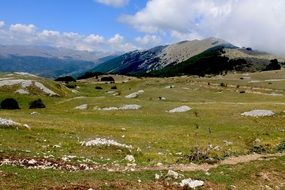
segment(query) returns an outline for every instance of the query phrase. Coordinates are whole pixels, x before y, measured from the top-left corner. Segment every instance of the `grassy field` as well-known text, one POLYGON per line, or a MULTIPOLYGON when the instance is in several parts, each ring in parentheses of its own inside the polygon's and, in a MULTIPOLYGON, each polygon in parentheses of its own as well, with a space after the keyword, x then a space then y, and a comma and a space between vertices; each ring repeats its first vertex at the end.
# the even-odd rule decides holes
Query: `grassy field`
MULTIPOLYGON (((105 84, 94 79, 90 79, 76 82, 78 93, 73 93, 63 86, 44 79, 37 79, 61 95, 60 97, 48 97, 36 92, 32 95, 17 95, 13 93, 17 87, 0 88, 0 100, 9 97, 15 98, 20 104, 21 110, 0 110, 0 117, 31 125, 31 130, 0 127, 0 159, 29 159, 47 159, 74 164, 82 163, 98 165, 105 168, 94 171, 81 171, 28 169, 20 166, 0 165, 0 189, 86 189, 90 188, 99 189, 180 189, 175 183, 180 180, 154 179, 154 175, 159 173, 166 174, 167 170, 154 167, 158 165, 169 166, 180 164, 188 165, 191 161, 197 164, 210 163, 216 163, 229 157, 255 153, 272 154, 282 151, 285 147, 285 70, 259 73, 241 74, 230 74, 223 76, 201 78, 191 77, 163 78, 138 78, 115 76, 116 84, 105 84), (113 146, 94 146, 90 147, 82 146, 81 142, 92 140, 98 138, 111 139, 123 144, 132 145, 133 149, 129 149, 113 146), (245 117, 240 114, 255 109, 262 109, 271 110, 276 114, 271 117, 245 117), (119 107, 128 104, 136 104, 143 107, 138 110, 122 110, 104 111, 97 108, 114 107, 119 107), (29 102, 38 98, 42 99, 48 108, 33 110, 28 109, 29 102), (110 169, 128 167, 128 162, 124 159, 128 155, 133 155, 136 160, 132 170, 119 169, 116 173, 110 169), (183 105, 191 107, 190 111, 183 113, 170 113, 166 111, 183 105), (130 99, 124 97, 139 90, 145 91, 136 98, 130 99), (77 110, 73 108, 84 104, 88 105, 87 110, 77 110), (165 97, 167 100, 160 100, 159 97, 165 97), (149 168, 145 170, 139 169, 144 167, 149 168), (97 90, 100 85, 103 89, 97 90), (30 114, 35 111, 39 114, 30 114), (170 85, 175 87, 165 88, 170 85), (117 89, 111 89, 115 85, 117 89)), ((249 162, 230 166, 225 164, 206 171, 180 172, 185 178, 189 177, 205 181, 204 189, 264 189, 268 188, 277 189, 285 189, 285 156, 279 156, 274 159, 249 162)), ((6 76, 1 73, 0 78, 6 76)))

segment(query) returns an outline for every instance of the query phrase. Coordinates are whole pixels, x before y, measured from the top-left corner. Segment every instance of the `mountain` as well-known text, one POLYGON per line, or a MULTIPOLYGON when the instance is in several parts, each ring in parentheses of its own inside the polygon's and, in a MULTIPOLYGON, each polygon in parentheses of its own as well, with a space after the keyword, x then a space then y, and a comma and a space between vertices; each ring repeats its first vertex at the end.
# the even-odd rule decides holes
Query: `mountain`
POLYGON ((110 59, 114 58, 114 55, 98 52, 79 51, 65 48, 57 48, 45 46, 28 46, 6 45, 0 45, 0 71, 9 72, 27 72, 35 74, 46 77, 55 78, 62 75, 77 75, 87 70, 91 69, 97 65, 110 59))
POLYGON ((114 58, 98 65, 91 70, 91 72, 116 73, 119 74, 144 75, 157 76, 173 76, 187 74, 194 75, 217 74, 228 71, 239 71, 250 72, 262 70, 266 70, 272 59, 276 59, 280 62, 284 62, 284 58, 276 56, 263 52, 255 51, 250 48, 240 48, 232 44, 221 39, 213 38, 208 38, 203 40, 184 41, 174 44, 166 46, 159 46, 148 50, 140 51, 133 51, 114 58))

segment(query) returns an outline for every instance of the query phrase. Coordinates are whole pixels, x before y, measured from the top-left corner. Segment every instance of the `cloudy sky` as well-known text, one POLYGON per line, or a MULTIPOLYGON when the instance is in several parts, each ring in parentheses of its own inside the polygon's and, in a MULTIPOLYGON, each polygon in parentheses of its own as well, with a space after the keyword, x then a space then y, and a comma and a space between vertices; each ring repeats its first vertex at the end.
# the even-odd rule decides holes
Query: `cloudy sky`
POLYGON ((160 0, 0 0, 0 44, 35 45, 45 45, 92 51, 128 51, 136 49, 143 49, 158 45, 171 43, 185 40, 200 39, 210 37, 216 37, 221 38, 240 46, 250 47, 277 54, 285 55, 285 0, 279 0, 160 0))

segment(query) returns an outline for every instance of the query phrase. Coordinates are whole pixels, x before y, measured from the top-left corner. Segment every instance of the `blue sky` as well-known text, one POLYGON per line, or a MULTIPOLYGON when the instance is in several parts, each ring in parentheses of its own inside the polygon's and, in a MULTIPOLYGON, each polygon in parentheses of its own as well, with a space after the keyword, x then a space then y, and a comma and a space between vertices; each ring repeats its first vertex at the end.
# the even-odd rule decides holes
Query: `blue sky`
POLYGON ((285 0, 279 0, 186 0, 0 0, 0 44, 35 45, 44 45, 69 48, 80 50, 109 52, 128 51, 136 49, 144 49, 159 45, 187 40, 200 39, 211 37, 221 38, 234 44, 240 46, 248 47, 281 55, 285 55, 285 38, 284 34, 285 22, 285 0))
POLYGON ((8 24, 20 23, 25 24, 35 24, 38 28, 43 29, 55 30, 63 32, 75 32, 86 35, 94 33, 103 35, 107 37, 110 37, 118 33, 125 36, 134 37, 139 33, 132 28, 118 21, 119 17, 124 14, 132 14, 145 6, 147 0, 138 0, 132 1, 125 7, 114 8, 114 7, 98 3, 94 0, 0 0, 0 20, 4 20, 8 24))

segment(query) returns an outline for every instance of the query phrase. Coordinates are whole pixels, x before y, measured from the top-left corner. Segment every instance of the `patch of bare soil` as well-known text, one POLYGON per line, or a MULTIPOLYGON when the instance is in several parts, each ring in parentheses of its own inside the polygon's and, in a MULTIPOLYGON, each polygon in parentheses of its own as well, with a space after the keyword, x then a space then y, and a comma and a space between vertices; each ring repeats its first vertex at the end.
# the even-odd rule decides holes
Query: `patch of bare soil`
POLYGON ((284 156, 285 153, 279 153, 275 154, 269 154, 265 155, 261 154, 256 154, 244 155, 236 157, 230 157, 216 164, 182 164, 167 165, 153 166, 148 166, 142 167, 135 164, 129 164, 126 166, 115 165, 85 164, 72 163, 61 160, 48 159, 42 158, 30 158, 8 157, 4 157, 0 155, 0 165, 9 165, 18 166, 30 169, 51 169, 73 171, 79 171, 88 170, 117 172, 134 171, 154 171, 165 170, 188 171, 207 171, 213 168, 217 168, 218 166, 225 165, 234 165, 251 162, 252 161, 274 159, 277 157, 284 156))
MULTIPOLYGON (((182 190, 184 189, 176 185, 168 184, 164 182, 141 183, 137 183, 122 181, 117 181, 115 182, 107 182, 105 183, 99 182, 95 185, 86 183, 87 184, 72 184, 64 186, 50 187, 44 187, 45 188, 45 189, 54 190, 98 190, 105 189, 124 190, 155 190, 182 190)), ((38 188, 40 189, 44 188, 40 187, 38 188)))

